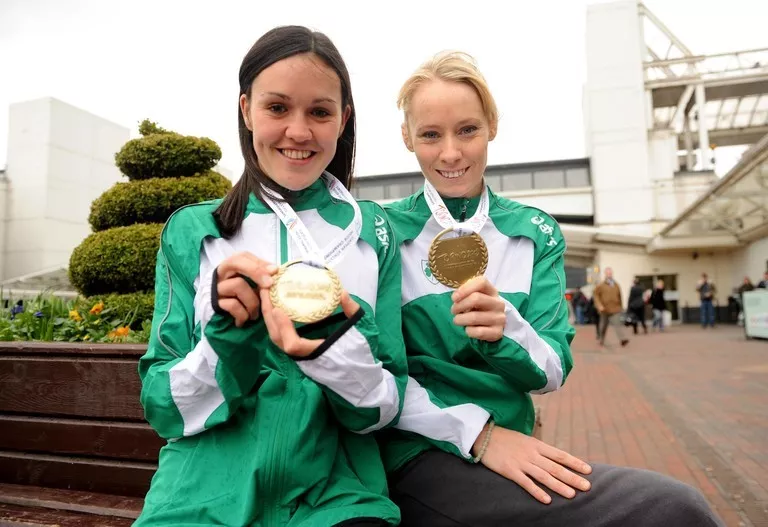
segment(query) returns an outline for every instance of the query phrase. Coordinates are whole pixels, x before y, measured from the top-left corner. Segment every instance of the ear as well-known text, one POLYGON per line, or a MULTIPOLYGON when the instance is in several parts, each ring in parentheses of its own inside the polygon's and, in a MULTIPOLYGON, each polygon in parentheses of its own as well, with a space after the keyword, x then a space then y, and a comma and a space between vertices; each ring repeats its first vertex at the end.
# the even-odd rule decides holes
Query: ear
POLYGON ((413 145, 409 134, 407 122, 403 122, 401 125, 401 132, 403 141, 406 147, 410 152, 414 152, 413 145))
POLYGON ((341 136, 345 128, 349 118, 350 118, 352 109, 349 105, 347 105, 344 110, 342 117, 342 122, 339 130, 338 137, 339 139, 341 136))
POLYGON ((249 115, 249 111, 250 105, 248 98, 246 94, 242 94, 239 100, 240 110, 244 120, 246 126, 248 130, 252 131, 249 115))
POLYGON ((489 130, 489 141, 493 141, 495 138, 497 134, 498 126, 498 121, 494 121, 496 122, 490 123, 489 130))

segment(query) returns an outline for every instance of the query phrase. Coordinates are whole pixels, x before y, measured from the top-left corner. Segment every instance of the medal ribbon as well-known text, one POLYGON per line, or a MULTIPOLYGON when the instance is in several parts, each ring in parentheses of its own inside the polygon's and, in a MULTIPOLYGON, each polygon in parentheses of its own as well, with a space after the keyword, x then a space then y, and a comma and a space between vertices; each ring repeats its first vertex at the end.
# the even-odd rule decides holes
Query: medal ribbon
POLYGON ((433 216, 440 226, 445 229, 451 228, 461 236, 467 235, 471 233, 479 233, 486 222, 488 218, 489 204, 489 198, 487 189, 487 185, 484 186, 476 212, 470 219, 463 222, 457 222, 452 216, 450 212, 445 205, 442 199, 434 187, 429 181, 425 180, 424 187, 424 195, 433 216))
POLYGON ((353 207, 354 213, 353 219, 343 232, 340 238, 333 241, 321 250, 298 215, 288 203, 282 200, 280 195, 262 185, 263 199, 279 218, 302 253, 302 262, 317 267, 331 267, 341 260, 346 250, 359 238, 362 227, 362 216, 358 203, 345 187, 341 184, 337 178, 328 172, 324 172, 322 177, 332 197, 348 203, 353 207))

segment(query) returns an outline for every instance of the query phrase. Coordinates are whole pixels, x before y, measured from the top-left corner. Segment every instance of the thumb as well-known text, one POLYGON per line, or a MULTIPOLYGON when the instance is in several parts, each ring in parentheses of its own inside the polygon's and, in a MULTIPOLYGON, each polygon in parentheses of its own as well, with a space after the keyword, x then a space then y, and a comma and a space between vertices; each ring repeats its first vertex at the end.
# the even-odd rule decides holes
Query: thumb
POLYGON ((343 311, 347 318, 349 318, 355 314, 360 308, 359 304, 352 299, 349 295, 345 289, 341 296, 341 304, 343 311))

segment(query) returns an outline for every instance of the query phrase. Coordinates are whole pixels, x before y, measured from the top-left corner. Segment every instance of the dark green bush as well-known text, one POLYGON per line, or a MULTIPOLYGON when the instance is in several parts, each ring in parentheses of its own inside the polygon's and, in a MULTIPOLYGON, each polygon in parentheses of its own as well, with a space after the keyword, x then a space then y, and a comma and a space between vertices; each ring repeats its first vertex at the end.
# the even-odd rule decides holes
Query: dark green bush
POLYGON ((79 298, 76 308, 85 313, 100 302, 103 302, 104 308, 110 310, 111 317, 116 317, 122 320, 134 330, 141 329, 144 321, 151 321, 153 315, 154 305, 154 292, 139 292, 135 293, 98 295, 86 298, 79 298))
POLYGON ((129 293, 141 291, 151 291, 154 287, 154 272, 156 256, 159 246, 159 238, 163 224, 137 224, 124 227, 119 227, 94 233, 87 237, 72 253, 69 265, 70 282, 85 296, 99 295, 109 293, 129 293))
POLYGON ((94 231, 100 231, 111 228, 139 223, 164 223, 174 211, 185 205, 223 197, 231 187, 231 182, 220 174, 210 171, 198 177, 176 178, 156 178, 126 183, 118 183, 103 194, 92 203, 89 223, 94 231))
POLYGON ((171 132, 156 133, 128 141, 115 156, 116 164, 121 171, 131 180, 135 180, 155 178, 187 177, 209 170, 216 165, 221 156, 221 151, 217 144, 211 139, 186 136, 171 132))

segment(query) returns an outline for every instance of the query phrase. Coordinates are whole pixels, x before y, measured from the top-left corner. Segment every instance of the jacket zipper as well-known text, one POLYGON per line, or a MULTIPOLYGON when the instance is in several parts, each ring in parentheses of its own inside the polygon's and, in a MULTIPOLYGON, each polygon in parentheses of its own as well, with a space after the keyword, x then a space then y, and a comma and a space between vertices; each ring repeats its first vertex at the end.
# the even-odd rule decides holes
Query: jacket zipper
MULTIPOLYGON (((265 509, 265 526, 280 525, 284 523, 281 514, 281 499, 284 495, 284 488, 285 480, 284 473, 286 450, 282 435, 283 428, 279 427, 272 443, 269 475, 267 479, 270 496, 269 504, 265 509)), ((278 362, 281 366, 282 373, 286 375, 286 392, 278 412, 278 423, 282 423, 292 404, 294 387, 296 380, 292 362, 283 352, 277 350, 278 362)), ((288 262, 288 234, 283 222, 277 219, 277 261, 281 264, 288 262)))
POLYGON ((463 199, 462 204, 462 206, 460 214, 460 222, 464 222, 466 218, 467 209, 468 201, 467 199, 463 199))

